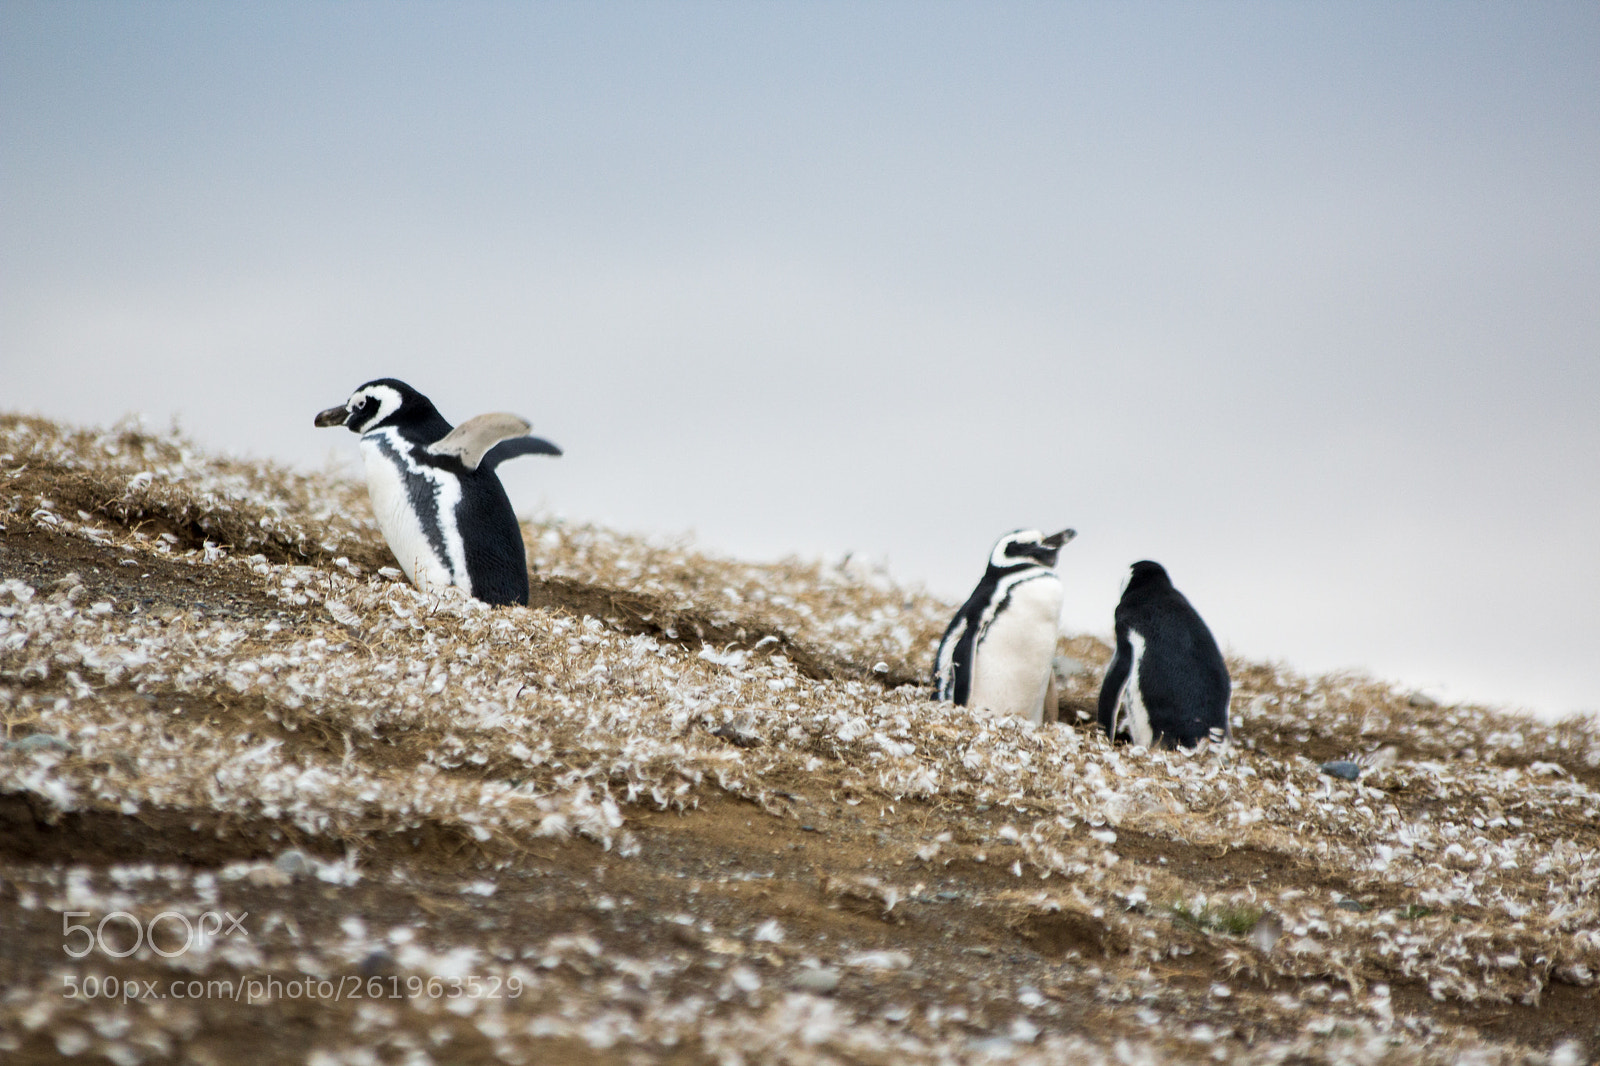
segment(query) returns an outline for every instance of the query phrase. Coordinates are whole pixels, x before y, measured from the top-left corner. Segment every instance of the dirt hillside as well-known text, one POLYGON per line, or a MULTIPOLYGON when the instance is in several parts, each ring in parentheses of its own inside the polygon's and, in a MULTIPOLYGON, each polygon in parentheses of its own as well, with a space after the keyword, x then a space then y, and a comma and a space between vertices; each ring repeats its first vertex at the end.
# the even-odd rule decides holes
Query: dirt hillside
POLYGON ((450 590, 413 590, 393 568, 359 485, 207 456, 186 440, 128 425, 92 432, 0 415, 0 1058, 6 1062, 667 1063, 1546 1063, 1572 1066, 1600 1059, 1600 730, 1591 718, 1552 725, 1476 706, 1439 706, 1361 676, 1305 678, 1267 664, 1233 661, 1235 748, 1189 755, 1112 747, 1087 721, 1108 649, 1092 635, 1063 641, 1062 654, 1082 667, 1064 686, 1062 724, 1034 727, 928 702, 923 678, 949 606, 854 563, 745 564, 587 526, 527 523, 534 606, 491 610, 450 590), (1320 768, 1348 761, 1351 781, 1320 768))

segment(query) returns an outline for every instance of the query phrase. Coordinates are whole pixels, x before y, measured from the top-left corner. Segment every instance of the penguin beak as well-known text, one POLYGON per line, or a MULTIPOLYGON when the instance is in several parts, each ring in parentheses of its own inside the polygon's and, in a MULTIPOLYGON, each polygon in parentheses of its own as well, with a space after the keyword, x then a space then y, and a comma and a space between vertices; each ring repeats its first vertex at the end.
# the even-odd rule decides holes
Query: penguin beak
POLYGON ((1041 543, 1045 546, 1054 549, 1058 549, 1062 547, 1076 536, 1076 530, 1068 528, 1046 537, 1041 543))
POLYGON ((350 412, 346 406, 339 406, 322 411, 315 416, 314 423, 316 427, 324 428, 343 425, 349 417, 350 412))

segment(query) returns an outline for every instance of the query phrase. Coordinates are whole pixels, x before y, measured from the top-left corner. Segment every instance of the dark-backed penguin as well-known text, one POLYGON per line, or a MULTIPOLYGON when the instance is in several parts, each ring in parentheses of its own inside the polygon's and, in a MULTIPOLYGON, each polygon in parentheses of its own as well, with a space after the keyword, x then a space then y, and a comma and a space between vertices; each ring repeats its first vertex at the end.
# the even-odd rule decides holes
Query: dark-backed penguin
POLYGON ((494 468, 506 459, 525 454, 561 455, 559 447, 529 434, 530 423, 515 415, 499 413, 480 415, 453 428, 424 395, 399 380, 386 378, 368 382, 356 390, 344 405, 319 412, 314 421, 318 428, 343 425, 359 435, 370 499, 381 531, 404 572, 416 585, 458 585, 476 598, 492 604, 527 604, 529 590, 526 557, 519 524, 494 468))
POLYGON ((1114 616, 1116 647, 1099 695, 1098 722, 1113 740, 1125 736, 1139 746, 1193 747, 1203 740, 1222 745, 1230 741, 1229 706, 1231 682, 1223 657, 1208 627, 1186 598, 1174 588, 1164 567, 1149 560, 1134 563, 1114 616))
POLYGON ((1055 719, 1056 703, 1052 663, 1059 634, 1059 618, 1064 590, 1054 569, 1060 549, 1076 535, 1069 529, 1047 536, 1036 530, 1018 530, 1002 536, 993 548, 985 574, 945 631, 936 655, 933 677, 936 698, 1002 715, 1015 715, 1037 723, 1055 719))

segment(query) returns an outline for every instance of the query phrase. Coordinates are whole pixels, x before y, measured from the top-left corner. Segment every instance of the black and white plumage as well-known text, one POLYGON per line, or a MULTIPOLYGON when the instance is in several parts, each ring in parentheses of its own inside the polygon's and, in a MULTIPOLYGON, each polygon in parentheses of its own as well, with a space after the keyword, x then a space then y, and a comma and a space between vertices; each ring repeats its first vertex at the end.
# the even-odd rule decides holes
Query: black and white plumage
POLYGON ((561 455, 559 447, 529 434, 530 425, 515 414, 483 414, 452 428, 427 398, 401 381, 386 378, 371 381, 358 388, 344 405, 320 412, 313 421, 320 427, 343 425, 359 435, 370 499, 381 531, 404 572, 415 584, 458 585, 476 598, 492 604, 527 604, 529 589, 525 550, 516 516, 494 469, 506 459, 525 454, 561 455))
POLYGON ((1139 746, 1193 747, 1202 741, 1225 745, 1231 738, 1229 707, 1231 682, 1223 657, 1208 627, 1186 598, 1174 588, 1165 569, 1153 561, 1135 562, 1115 613, 1116 648, 1099 695, 1098 720, 1112 740, 1125 736, 1139 746))
POLYGON ((985 575, 946 629, 935 659, 933 678, 935 697, 1002 715, 1014 715, 1038 722, 1055 719, 1053 660, 1058 637, 1063 590, 1054 568, 1061 548, 1076 535, 1070 528, 1046 537, 1038 530, 1021 530, 1006 534, 994 545, 985 575))

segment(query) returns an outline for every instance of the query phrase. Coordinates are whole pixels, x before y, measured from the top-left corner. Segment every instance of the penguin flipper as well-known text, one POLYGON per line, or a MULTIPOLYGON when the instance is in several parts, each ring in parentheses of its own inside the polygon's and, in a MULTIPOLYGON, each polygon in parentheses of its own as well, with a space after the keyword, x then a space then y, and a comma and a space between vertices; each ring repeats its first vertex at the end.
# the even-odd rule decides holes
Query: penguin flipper
POLYGON ((960 644, 966 632, 967 624, 963 614, 958 614, 949 625, 936 653, 933 676, 934 699, 939 701, 952 700, 959 703, 964 701, 956 697, 956 674, 961 667, 956 660, 960 644))
POLYGON ((532 425, 520 416, 499 412, 476 416, 465 421, 425 449, 431 454, 456 457, 470 470, 477 470, 486 455, 499 445, 510 440, 525 437, 532 425))
POLYGON ((501 463, 511 458, 524 455, 544 455, 559 456, 563 454, 562 449, 553 443, 538 437, 526 436, 517 436, 500 442, 490 449, 481 461, 480 466, 491 471, 501 463))
POLYGON ((1098 701, 1098 722, 1108 737, 1114 741, 1122 728, 1121 715, 1124 692, 1132 676, 1131 649, 1124 653, 1125 636, 1119 632, 1117 647, 1106 671, 1098 701))

